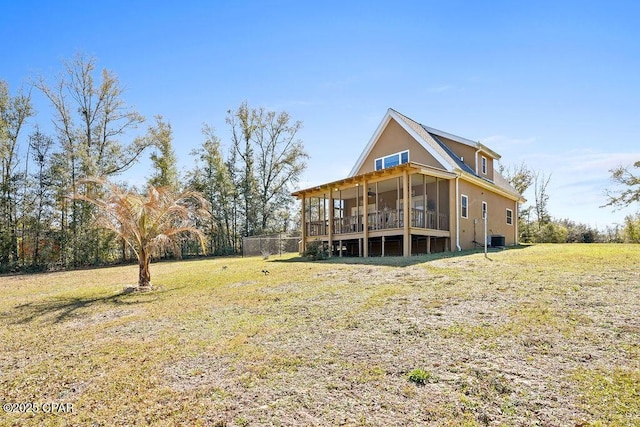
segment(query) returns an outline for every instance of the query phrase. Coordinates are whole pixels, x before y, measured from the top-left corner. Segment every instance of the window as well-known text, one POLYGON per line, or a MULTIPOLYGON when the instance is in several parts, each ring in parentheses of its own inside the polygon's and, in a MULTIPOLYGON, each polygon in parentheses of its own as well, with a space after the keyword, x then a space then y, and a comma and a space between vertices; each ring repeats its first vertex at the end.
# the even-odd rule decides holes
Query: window
POLYGON ((468 218, 468 196, 464 195, 462 195, 461 198, 461 217, 464 218, 468 218))
POLYGON ((409 162, 409 152, 407 149, 406 151, 395 153, 391 155, 384 157, 375 159, 375 170, 382 170, 380 169, 396 166, 400 164, 404 164, 409 162))
POLYGON ((482 204, 482 219, 487 219, 487 203, 483 201, 482 204))
POLYGON ((482 174, 485 175, 487 174, 487 158, 483 156, 481 158, 481 166, 482 174))
POLYGON ((408 159, 409 153, 408 151, 405 151, 400 153, 400 163, 403 164, 408 163, 408 159))
POLYGON ((509 225, 513 225, 513 211, 510 209, 506 209, 506 223, 509 225))

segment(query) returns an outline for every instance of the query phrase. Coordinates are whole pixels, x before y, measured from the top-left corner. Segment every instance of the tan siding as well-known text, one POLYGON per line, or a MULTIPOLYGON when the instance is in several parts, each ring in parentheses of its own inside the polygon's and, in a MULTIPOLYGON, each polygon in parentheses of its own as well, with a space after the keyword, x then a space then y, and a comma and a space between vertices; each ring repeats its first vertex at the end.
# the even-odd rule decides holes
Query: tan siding
POLYGON ((463 218, 459 217, 460 223, 460 231, 459 236, 462 249, 470 249, 474 247, 474 219, 475 221, 475 241, 482 244, 484 240, 484 225, 482 219, 482 201, 486 202, 488 206, 488 215, 489 219, 488 228, 488 235, 504 235, 506 245, 513 245, 516 243, 515 234, 515 223, 516 219, 515 202, 491 191, 479 187, 460 178, 459 187, 459 193, 469 196, 468 218, 463 218), (506 208, 513 210, 514 219, 514 224, 509 226, 506 222, 506 208))
POLYGON ((444 167, 405 130, 392 118, 380 136, 369 154, 356 174, 357 175, 374 171, 375 166, 374 163, 375 159, 403 151, 409 150, 409 161, 440 168, 444 167))
POLYGON ((465 163, 475 171, 476 166, 475 161, 475 155, 476 149, 467 145, 463 144, 441 136, 437 137, 450 149, 456 154, 458 158, 463 158, 465 163))
POLYGON ((480 151, 477 155, 477 160, 476 157, 476 148, 465 144, 460 143, 438 135, 438 138, 460 158, 461 156, 464 160, 464 163, 468 165, 472 170, 477 171, 479 176, 492 180, 494 179, 493 171, 494 169, 493 162, 493 158, 487 154, 480 151), (483 176, 481 168, 481 158, 483 155, 487 160, 487 174, 483 176), (477 170, 476 167, 476 159, 477 161, 477 170))

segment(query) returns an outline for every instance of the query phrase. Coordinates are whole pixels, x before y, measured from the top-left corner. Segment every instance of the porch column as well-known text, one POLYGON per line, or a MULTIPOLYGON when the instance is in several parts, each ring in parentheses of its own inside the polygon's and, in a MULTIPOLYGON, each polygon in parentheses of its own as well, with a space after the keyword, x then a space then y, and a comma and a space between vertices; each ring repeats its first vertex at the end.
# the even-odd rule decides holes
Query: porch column
POLYGON ((409 200, 411 196, 410 191, 410 178, 406 169, 403 172, 403 241, 403 256, 407 257, 411 255, 411 248, 410 225, 410 200, 409 200))
POLYGON ((368 257, 368 248, 369 244, 368 240, 369 236, 368 223, 368 185, 366 179, 363 182, 363 222, 362 220, 363 226, 363 251, 364 257, 368 257))
POLYGON ((440 188, 439 181, 441 179, 436 177, 436 225, 436 229, 441 230, 440 222, 440 196, 439 192, 440 188))
POLYGON ((306 198, 304 193, 302 194, 301 205, 302 205, 301 210, 301 238, 302 242, 301 249, 302 253, 304 253, 306 249, 307 228, 306 219, 306 198))
POLYGON ((341 258, 343 256, 342 249, 343 245, 343 241, 341 240, 339 240, 339 257, 341 258))
POLYGON ((329 251, 329 257, 332 257, 332 252, 333 254, 332 247, 333 231, 334 223, 333 225, 334 211, 333 195, 333 191, 330 187, 329 192, 329 201, 328 224, 328 228, 327 232, 329 251))

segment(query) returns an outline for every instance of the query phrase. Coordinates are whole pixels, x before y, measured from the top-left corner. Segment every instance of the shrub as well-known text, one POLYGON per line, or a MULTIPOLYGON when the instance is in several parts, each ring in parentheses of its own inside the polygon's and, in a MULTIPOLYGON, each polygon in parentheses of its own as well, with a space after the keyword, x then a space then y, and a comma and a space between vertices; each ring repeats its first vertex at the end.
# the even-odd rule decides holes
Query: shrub
POLYGON ((328 258, 329 254, 328 248, 324 244, 322 241, 318 240, 308 244, 306 249, 302 255, 309 258, 312 260, 323 260, 328 258))
POLYGON ((432 378, 432 374, 429 372, 419 368, 410 371, 407 376, 409 381, 416 383, 418 385, 425 385, 432 378))

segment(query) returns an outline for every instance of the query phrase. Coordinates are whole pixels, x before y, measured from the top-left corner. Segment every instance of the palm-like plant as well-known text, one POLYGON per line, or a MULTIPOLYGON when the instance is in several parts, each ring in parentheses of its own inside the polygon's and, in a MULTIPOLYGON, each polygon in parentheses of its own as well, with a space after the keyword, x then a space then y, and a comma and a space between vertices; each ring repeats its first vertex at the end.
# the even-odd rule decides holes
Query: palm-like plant
POLYGON ((188 191, 179 193, 169 187, 149 187, 146 195, 124 189, 103 179, 89 178, 80 182, 86 185, 96 185, 104 190, 99 192, 92 191, 86 195, 74 194, 74 198, 86 201, 97 207, 95 218, 99 226, 112 231, 125 241, 137 256, 139 267, 138 288, 143 289, 151 289, 150 260, 155 251, 173 246, 175 254, 180 254, 178 244, 179 238, 189 234, 197 237, 204 251, 204 234, 194 225, 197 219, 210 216, 206 201, 198 192, 188 191), (90 195, 95 192, 101 195, 90 195))

